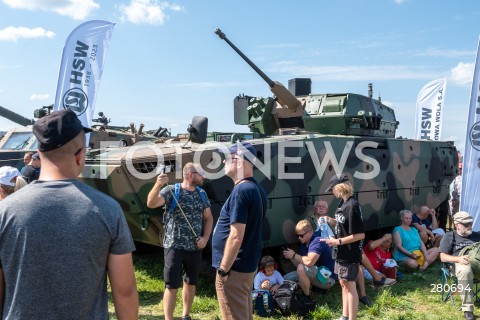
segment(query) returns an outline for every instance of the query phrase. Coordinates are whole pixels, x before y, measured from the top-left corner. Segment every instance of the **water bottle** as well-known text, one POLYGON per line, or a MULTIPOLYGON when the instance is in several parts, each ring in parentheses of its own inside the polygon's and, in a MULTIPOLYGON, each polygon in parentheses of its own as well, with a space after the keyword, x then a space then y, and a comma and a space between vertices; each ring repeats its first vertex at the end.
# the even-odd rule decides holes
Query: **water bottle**
POLYGON ((322 238, 328 239, 328 228, 329 228, 324 217, 321 217, 320 220, 320 226, 321 234, 322 238))

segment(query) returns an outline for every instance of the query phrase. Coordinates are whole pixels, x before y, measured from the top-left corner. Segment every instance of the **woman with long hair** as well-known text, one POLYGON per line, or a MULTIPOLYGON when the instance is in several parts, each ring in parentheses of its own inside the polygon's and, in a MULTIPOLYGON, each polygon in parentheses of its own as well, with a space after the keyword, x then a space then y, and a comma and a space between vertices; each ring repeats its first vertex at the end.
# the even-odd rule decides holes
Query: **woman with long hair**
POLYGON ((341 175, 330 178, 329 187, 326 192, 332 191, 336 198, 341 199, 335 214, 335 219, 328 219, 336 222, 335 227, 335 238, 331 238, 324 240, 329 246, 333 246, 334 255, 336 259, 335 264, 335 272, 338 276, 339 281, 342 288, 342 320, 352 320, 356 319, 358 309, 359 299, 356 287, 356 282, 360 269, 360 263, 362 259, 362 254, 363 240, 365 236, 365 229, 360 205, 357 200, 353 197, 353 188, 346 174, 341 175))

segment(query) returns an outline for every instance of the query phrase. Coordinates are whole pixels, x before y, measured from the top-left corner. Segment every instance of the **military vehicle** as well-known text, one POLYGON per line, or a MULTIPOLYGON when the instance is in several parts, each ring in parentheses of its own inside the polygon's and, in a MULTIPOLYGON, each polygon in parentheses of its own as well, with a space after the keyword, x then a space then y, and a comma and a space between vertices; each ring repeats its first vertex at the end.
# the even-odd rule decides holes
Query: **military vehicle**
POLYGON ((249 133, 215 132, 207 134, 208 118, 194 117, 189 132, 157 143, 143 144, 101 152, 88 160, 82 175, 83 180, 115 198, 121 205, 135 240, 155 245, 162 246, 162 208, 151 210, 146 207, 147 195, 154 183, 157 174, 166 169, 171 183, 180 182, 182 178, 182 167, 187 161, 199 162, 208 174, 204 187, 209 197, 215 220, 234 186, 232 180, 223 174, 223 154, 218 150, 240 140, 248 140, 256 150, 255 178, 261 183, 268 195, 268 208, 264 224, 263 247, 274 248, 299 241, 293 232, 296 222, 312 213, 315 199, 324 199, 330 204, 329 213, 332 217, 338 200, 325 191, 330 177, 335 174, 346 173, 352 181, 356 195, 363 209, 363 215, 368 232, 399 225, 399 211, 406 208, 415 211, 424 204, 434 208, 446 203, 448 188, 458 169, 457 151, 452 142, 443 142, 394 138, 399 124, 392 109, 373 97, 371 85, 368 96, 352 93, 339 93, 311 94, 311 79, 294 79, 289 82, 289 90, 279 83, 270 79, 217 29, 215 33, 229 44, 268 84, 275 97, 258 97, 243 95, 234 98, 234 122, 249 127, 249 133))
MULTIPOLYGON (((89 146, 89 151, 87 155, 96 153, 99 148, 103 149, 107 148, 129 146, 141 141, 151 141, 170 136, 170 130, 161 127, 154 131, 144 131, 142 123, 137 130, 132 122, 129 127, 109 126, 110 120, 101 112, 98 113, 99 118, 91 120, 96 124, 91 125, 93 130, 90 135, 89 146)), ((18 124, 23 127, 16 127, 4 132, 0 136, 0 166, 7 165, 16 167, 20 169, 24 166, 23 157, 26 152, 36 152, 38 146, 37 141, 32 131, 32 126, 36 120, 26 118, 4 107, 0 106, 0 115, 18 124)), ((40 118, 50 113, 53 108, 53 104, 34 110, 34 118, 40 118)))
POLYGON ((33 119, 29 119, 4 107, 0 106, 0 115, 20 125, 22 127, 15 127, 2 133, 0 137, 0 166, 4 166, 7 165, 16 167, 20 169, 24 166, 23 157, 26 152, 35 152, 37 149, 37 141, 32 132, 32 126, 35 121, 33 119))

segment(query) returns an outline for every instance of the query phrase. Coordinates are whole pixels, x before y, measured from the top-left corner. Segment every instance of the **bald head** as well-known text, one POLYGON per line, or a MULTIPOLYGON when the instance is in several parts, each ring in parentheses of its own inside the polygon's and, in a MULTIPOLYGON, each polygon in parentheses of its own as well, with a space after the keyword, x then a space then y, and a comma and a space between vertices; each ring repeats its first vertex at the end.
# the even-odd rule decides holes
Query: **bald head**
POLYGON ((417 215, 422 219, 426 219, 430 214, 431 210, 429 207, 425 206, 421 206, 419 210, 417 215))
POLYGON ((80 133, 67 143, 58 148, 49 151, 39 152, 42 163, 42 169, 40 173, 40 180, 53 180, 69 178, 77 178, 82 171, 85 163, 85 151, 86 139, 85 134, 82 130, 80 133))

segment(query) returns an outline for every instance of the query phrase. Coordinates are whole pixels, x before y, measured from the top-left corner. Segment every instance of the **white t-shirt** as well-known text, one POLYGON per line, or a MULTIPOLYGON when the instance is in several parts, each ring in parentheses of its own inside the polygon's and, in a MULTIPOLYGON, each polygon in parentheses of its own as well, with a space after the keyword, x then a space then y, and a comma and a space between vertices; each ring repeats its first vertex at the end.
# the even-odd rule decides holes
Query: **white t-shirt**
POLYGON ((268 280, 270 281, 270 286, 273 287, 273 286, 278 284, 279 285, 283 284, 284 280, 281 274, 280 274, 276 269, 272 275, 267 277, 263 272, 258 272, 255 277, 254 280, 254 289, 256 290, 261 289, 261 285, 263 281, 268 280))

